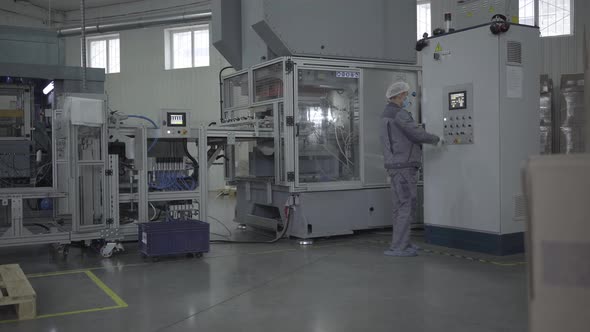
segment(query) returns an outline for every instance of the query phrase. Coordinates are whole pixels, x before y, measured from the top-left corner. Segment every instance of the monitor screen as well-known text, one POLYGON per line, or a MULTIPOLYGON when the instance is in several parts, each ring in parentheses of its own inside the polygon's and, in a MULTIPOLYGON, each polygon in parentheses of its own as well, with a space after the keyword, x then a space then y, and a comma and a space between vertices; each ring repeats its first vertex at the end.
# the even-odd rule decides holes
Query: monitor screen
POLYGON ((167 113, 167 122, 169 127, 186 127, 186 113, 167 113))
POLYGON ((453 92, 449 93, 449 110, 467 109, 467 102, 466 91, 460 91, 458 92, 453 92))

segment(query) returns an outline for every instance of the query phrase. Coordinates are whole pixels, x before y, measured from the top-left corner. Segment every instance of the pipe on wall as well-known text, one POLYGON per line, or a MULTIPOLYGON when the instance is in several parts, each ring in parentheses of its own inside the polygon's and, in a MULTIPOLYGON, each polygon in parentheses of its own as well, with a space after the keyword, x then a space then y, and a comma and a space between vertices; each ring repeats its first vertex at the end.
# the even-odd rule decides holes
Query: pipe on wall
POLYGON ((81 50, 82 56, 82 80, 81 85, 82 83, 81 91, 86 93, 87 89, 87 76, 86 78, 87 68, 86 36, 85 19, 85 0, 81 0, 80 3, 81 26, 80 29, 82 38, 81 39, 82 46, 81 50))
MULTIPOLYGON (((170 16, 166 16, 150 18, 146 18, 132 21, 123 22, 98 24, 87 26, 83 23, 81 27, 65 28, 59 29, 57 33, 59 37, 75 36, 80 35, 92 34, 104 33, 142 28, 160 25, 164 25, 184 23, 193 23, 210 21, 212 16, 212 12, 208 11, 206 12, 186 13, 170 16)), ((84 44, 82 48, 86 48, 84 44)), ((83 14, 82 19, 84 20, 83 14)))
POLYGON ((584 27, 583 44, 583 57, 585 77, 584 88, 585 102, 585 117, 586 121, 585 136, 585 152, 590 154, 590 30, 590 24, 586 24, 584 27))

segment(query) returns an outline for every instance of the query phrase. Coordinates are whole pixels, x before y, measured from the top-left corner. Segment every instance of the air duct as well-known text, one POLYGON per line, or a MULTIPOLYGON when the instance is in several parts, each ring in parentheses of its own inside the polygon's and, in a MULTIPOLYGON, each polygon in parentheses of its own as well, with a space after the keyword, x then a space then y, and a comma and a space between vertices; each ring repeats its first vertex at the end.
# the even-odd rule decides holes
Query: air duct
POLYGON ((81 0, 80 4, 81 26, 80 30, 82 38, 81 37, 82 48, 81 52, 82 58, 82 69, 83 67, 82 74, 81 91, 86 93, 87 87, 87 79, 86 75, 87 65, 86 40, 86 31, 85 26, 86 22, 85 17, 85 0, 81 0))
MULTIPOLYGON (((206 22, 211 20, 212 13, 209 10, 208 12, 186 13, 170 16, 166 16, 150 18, 143 18, 138 20, 122 22, 98 24, 87 26, 85 28, 85 34, 96 34, 135 29, 150 27, 160 25, 166 25, 186 23, 191 23, 206 22)), ((75 27, 73 28, 64 28, 57 31, 59 37, 76 36, 82 34, 82 27, 75 27)))

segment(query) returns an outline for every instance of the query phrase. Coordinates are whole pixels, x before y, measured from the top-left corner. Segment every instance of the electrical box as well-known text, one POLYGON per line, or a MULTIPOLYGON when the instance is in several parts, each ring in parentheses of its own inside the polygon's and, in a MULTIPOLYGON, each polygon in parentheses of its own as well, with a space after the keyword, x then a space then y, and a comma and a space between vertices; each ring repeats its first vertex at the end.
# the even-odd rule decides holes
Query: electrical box
POLYGON ((506 34, 492 35, 489 26, 485 25, 430 38, 429 45, 422 52, 423 74, 423 92, 422 115, 427 129, 445 139, 443 148, 424 146, 424 200, 426 239, 431 243, 496 254, 508 254, 522 251, 524 247, 523 237, 524 225, 523 198, 520 188, 520 166, 529 156, 537 154, 540 136, 539 123, 539 78, 540 74, 539 45, 539 29, 527 26, 513 25, 506 34))
POLYGON ((104 101, 99 99, 95 99, 76 97, 67 97, 64 104, 64 108, 69 114, 72 125, 89 126, 99 126, 105 123, 104 101))
POLYGON ((171 137, 169 138, 177 137, 190 137, 190 110, 182 109, 163 109, 161 112, 161 137, 171 137))
POLYGON ((27 140, 13 141, 0 141, 0 187, 6 184, 2 179, 12 179, 11 184, 16 179, 21 179, 26 184, 30 183, 31 173, 31 160, 30 156, 31 152, 31 142, 27 140))

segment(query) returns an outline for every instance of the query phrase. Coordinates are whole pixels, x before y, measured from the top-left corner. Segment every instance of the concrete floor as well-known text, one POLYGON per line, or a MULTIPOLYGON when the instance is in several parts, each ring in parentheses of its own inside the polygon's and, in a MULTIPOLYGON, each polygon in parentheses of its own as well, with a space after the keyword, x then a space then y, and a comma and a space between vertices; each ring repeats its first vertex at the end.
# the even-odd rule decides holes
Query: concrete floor
MULTIPOLYGON (((414 258, 394 258, 381 255, 389 239, 387 232, 366 232, 359 235, 318 241, 311 247, 301 247, 293 240, 284 240, 274 245, 256 244, 213 244, 210 253, 201 258, 174 257, 155 263, 140 259, 134 243, 126 244, 127 251, 110 259, 102 259, 90 249, 72 248, 66 261, 46 246, 0 249, 0 264, 19 263, 27 274, 80 270, 61 275, 35 277, 30 280, 38 295, 38 314, 51 317, 12 323, 0 323, 0 331, 86 331, 283 331, 373 331, 451 331, 456 332, 527 331, 526 267, 521 264, 522 256, 496 258, 487 256, 485 258, 502 264, 484 263, 439 253, 425 252, 414 258), (113 299, 84 273, 87 268, 107 287, 126 303, 128 307, 108 309, 116 305, 113 299)), ((241 233, 228 223, 235 237, 260 238, 264 235, 246 231, 241 233)), ((12 313, 0 306, 0 320, 9 318, 12 313)), ((219 225, 212 224, 213 232, 225 232, 219 225)), ((484 257, 479 254, 461 252, 461 256, 484 257)), ((450 252, 442 248, 423 245, 427 249, 450 252)), ((231 201, 215 200, 221 206, 229 206, 231 201)), ((231 220, 222 212, 218 219, 231 220)), ((421 242, 419 232, 414 240, 421 242)))

